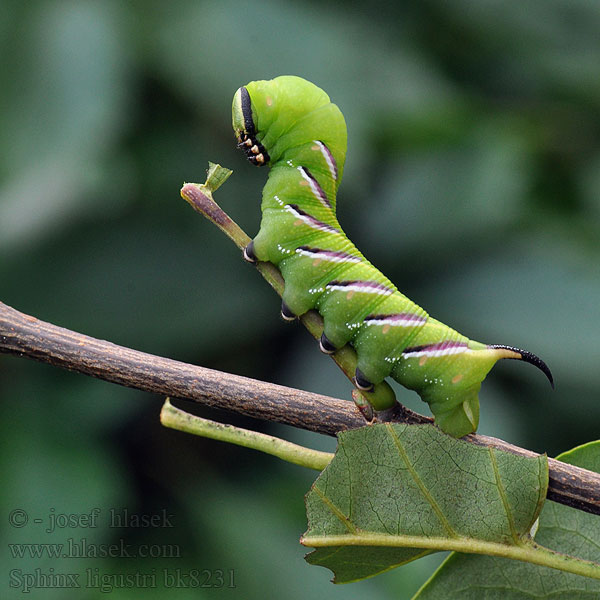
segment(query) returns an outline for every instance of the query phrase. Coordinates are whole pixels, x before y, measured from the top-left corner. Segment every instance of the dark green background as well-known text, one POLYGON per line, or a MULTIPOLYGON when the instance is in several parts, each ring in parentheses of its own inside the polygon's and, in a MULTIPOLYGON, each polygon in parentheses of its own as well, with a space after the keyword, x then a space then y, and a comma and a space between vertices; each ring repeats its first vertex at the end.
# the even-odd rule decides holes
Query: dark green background
MULTIPOLYGON (((250 80, 286 74, 302 75, 324 88, 345 114, 349 129, 349 150, 339 202, 340 221, 361 250, 407 294, 438 318, 481 342, 515 344, 539 354, 551 366, 558 387, 554 393, 536 368, 508 360, 497 366, 483 387, 481 431, 551 455, 598 437, 600 312, 600 6, 595 0, 467 1, 424 0, 376 6, 358 2, 176 2, 3 2, 0 22, 0 300, 38 318, 140 350, 251 377, 350 399, 350 385, 303 330, 278 319, 279 300, 227 239, 178 197, 182 181, 203 181, 208 159, 235 169, 216 199, 252 235, 258 230, 260 191, 266 172, 251 167, 236 150, 229 120, 233 91, 250 80)), ((162 399, 14 357, 0 357, 2 529, 2 596, 23 597, 8 587, 10 569, 84 573, 87 567, 109 573, 202 569, 234 569, 236 589, 145 589, 144 597, 271 597, 285 590, 286 597, 409 598, 435 567, 435 557, 353 586, 332 587, 327 570, 305 565, 297 539, 306 527, 302 498, 315 474, 249 451, 163 429, 157 421, 162 399), (6 543, 60 543, 71 537, 93 543, 178 544, 181 559, 13 559, 6 543), (102 510, 97 529, 72 528, 46 535, 38 523, 17 530, 6 525, 10 510, 22 507, 34 520, 55 513, 87 513, 96 506, 102 510), (174 528, 117 530, 107 527, 110 507, 137 514, 169 511, 174 528)), ((214 417, 332 450, 333 440, 219 413, 214 417)), ((46 589, 30 593, 31 598, 97 598, 99 591, 46 589)), ((426 409, 412 393, 400 390, 400 398, 418 411, 426 409)), ((109 598, 138 598, 138 590, 114 590, 109 598)))

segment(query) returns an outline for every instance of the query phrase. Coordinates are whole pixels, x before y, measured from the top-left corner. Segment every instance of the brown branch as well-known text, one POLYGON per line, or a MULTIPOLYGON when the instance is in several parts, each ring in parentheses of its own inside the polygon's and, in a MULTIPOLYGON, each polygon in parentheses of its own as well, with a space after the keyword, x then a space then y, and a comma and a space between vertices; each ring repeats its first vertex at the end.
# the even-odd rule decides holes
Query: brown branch
MULTIPOLYGON (((126 386, 159 394, 191 400, 210 406, 333 436, 339 431, 363 426, 365 422, 351 402, 245 378, 155 356, 100 340, 41 321, 0 303, 0 352, 26 357, 126 386)), ((600 475, 553 459, 549 459, 550 480, 548 499, 595 514, 600 514, 600 475)), ((471 434, 464 438, 479 445, 489 446, 526 456, 535 456, 535 453, 486 436, 471 434)), ((399 408, 395 420, 410 423, 422 423, 428 421, 425 417, 399 408)))

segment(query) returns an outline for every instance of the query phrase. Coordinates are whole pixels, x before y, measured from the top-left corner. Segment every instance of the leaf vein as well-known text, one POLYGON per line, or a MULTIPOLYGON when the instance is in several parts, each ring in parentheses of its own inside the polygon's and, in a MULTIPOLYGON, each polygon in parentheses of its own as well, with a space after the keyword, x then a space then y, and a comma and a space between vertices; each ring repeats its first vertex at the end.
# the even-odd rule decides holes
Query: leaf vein
POLYGON ((349 532, 354 534, 359 535, 360 533, 359 529, 354 526, 350 520, 350 518, 343 513, 317 486, 314 486, 314 490, 321 500, 325 506, 327 506, 334 516, 347 528, 349 532))
POLYGON ((402 459, 422 494, 431 506, 437 517, 440 523, 445 530, 448 536, 456 538, 459 537, 449 522, 435 499, 418 474, 411 462, 405 449, 393 428, 390 424, 386 424, 386 428, 394 443, 402 459))
POLYGON ((488 452, 496 483, 499 494, 507 519, 513 541, 516 545, 520 545, 522 542, 517 532, 512 511, 504 487, 502 479, 500 475, 494 449, 488 447, 488 452))

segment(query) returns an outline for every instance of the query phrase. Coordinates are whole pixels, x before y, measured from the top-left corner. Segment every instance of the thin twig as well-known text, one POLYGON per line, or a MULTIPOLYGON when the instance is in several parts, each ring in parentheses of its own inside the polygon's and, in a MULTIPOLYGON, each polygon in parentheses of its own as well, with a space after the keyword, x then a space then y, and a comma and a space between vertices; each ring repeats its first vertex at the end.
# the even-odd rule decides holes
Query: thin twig
MULTIPOLYGON (((20 312, 0 302, 0 352, 26 357, 122 385, 166 396, 196 401, 204 405, 239 413, 261 419, 282 423, 328 435, 334 435, 339 431, 364 426, 364 419, 351 402, 224 373, 148 354, 100 340, 47 323, 20 312)), ((600 514, 600 475, 550 458, 548 499, 595 514, 600 514)), ((464 438, 474 443, 504 450, 525 456, 537 456, 533 452, 514 446, 503 441, 480 435, 472 434, 464 438)), ((417 414, 398 412, 396 420, 408 423, 429 422, 427 418, 417 414)))
POLYGON ((320 471, 326 467, 333 458, 333 453, 319 451, 301 446, 280 438, 255 431, 217 422, 190 414, 172 405, 167 397, 161 411, 160 416, 161 424, 167 427, 195 435, 241 446, 263 452, 277 457, 287 462, 320 471))

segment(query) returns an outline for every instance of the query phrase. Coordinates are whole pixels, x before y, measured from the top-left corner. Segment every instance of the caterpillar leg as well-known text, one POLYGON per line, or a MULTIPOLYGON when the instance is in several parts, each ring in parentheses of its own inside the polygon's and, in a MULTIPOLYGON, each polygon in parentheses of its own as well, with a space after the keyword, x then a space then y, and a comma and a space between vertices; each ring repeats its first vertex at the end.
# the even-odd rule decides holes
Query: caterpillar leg
POLYGON ((324 332, 321 336, 319 343, 319 347, 322 352, 329 355, 333 354, 338 350, 335 346, 327 337, 324 332))
POLYGON ((436 425, 445 432, 455 437, 461 437, 476 430, 479 419, 479 403, 478 394, 483 380, 495 363, 502 357, 501 351, 488 349, 485 345, 460 339, 422 344, 405 348, 400 358, 395 364, 392 376, 403 385, 417 392, 423 401, 429 404, 436 425))
POLYGON ((371 391, 361 391, 357 389, 353 390, 353 399, 357 394, 372 407, 378 420, 386 420, 389 416, 391 411, 395 409, 397 402, 395 394, 388 382, 385 380, 374 385, 371 391))
POLYGON ((298 317, 291 310, 287 305, 286 303, 282 301, 281 308, 281 315, 284 320, 289 321, 293 321, 298 317))
POLYGON ((354 382, 356 386, 359 390, 369 392, 373 390, 374 386, 373 382, 369 381, 362 372, 359 368, 356 368, 355 373, 354 382))
POLYGON ((372 405, 368 401, 362 394, 358 389, 352 389, 352 397, 355 404, 360 413, 361 413, 367 422, 372 423, 375 417, 374 411, 372 405))
POLYGON ((244 260, 252 264, 257 264, 258 260, 254 252, 254 241, 251 241, 243 250, 243 256, 244 260))

